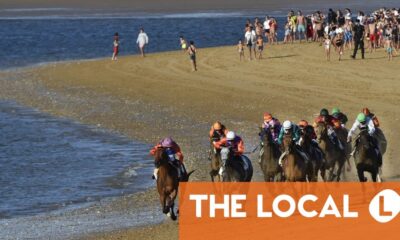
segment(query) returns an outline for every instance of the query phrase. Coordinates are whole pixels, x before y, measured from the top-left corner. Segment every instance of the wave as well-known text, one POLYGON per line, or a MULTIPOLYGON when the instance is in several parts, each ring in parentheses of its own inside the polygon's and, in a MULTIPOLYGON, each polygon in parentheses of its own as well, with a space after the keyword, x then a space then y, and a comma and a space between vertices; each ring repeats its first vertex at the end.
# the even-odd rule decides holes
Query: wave
POLYGON ((0 9, 0 12, 43 12, 60 11, 70 11, 74 9, 68 8, 11 8, 9 9, 0 9))

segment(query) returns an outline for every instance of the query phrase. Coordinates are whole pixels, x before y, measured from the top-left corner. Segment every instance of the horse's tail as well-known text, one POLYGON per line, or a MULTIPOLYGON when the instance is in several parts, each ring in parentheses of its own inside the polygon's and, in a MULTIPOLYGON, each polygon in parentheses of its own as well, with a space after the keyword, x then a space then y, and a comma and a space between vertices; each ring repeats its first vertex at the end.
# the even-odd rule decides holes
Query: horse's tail
POLYGON ((188 173, 186 175, 182 180, 181 182, 188 182, 191 174, 195 172, 197 170, 193 170, 188 173))

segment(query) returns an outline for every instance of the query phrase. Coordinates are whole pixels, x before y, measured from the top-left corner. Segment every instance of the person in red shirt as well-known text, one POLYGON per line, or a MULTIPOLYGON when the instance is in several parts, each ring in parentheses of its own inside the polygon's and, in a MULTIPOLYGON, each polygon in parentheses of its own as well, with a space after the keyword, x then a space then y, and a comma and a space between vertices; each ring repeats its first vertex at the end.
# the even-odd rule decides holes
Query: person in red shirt
POLYGON ((245 150, 243 141, 240 136, 237 136, 233 131, 229 131, 226 135, 226 137, 221 139, 220 141, 213 142, 213 144, 216 149, 220 149, 223 147, 231 147, 233 151, 235 156, 242 156, 245 150))
MULTIPOLYGON (((185 171, 183 163, 184 157, 179 145, 170 137, 168 137, 163 139, 150 150, 150 155, 154 156, 157 150, 157 149, 162 148, 166 149, 167 153, 170 158, 170 161, 174 162, 178 162, 178 164, 172 164, 177 167, 178 175, 179 179, 181 175, 185 173, 185 171), (178 159, 175 158, 177 157, 178 159)), ((154 169, 153 179, 157 179, 158 168, 154 169)))

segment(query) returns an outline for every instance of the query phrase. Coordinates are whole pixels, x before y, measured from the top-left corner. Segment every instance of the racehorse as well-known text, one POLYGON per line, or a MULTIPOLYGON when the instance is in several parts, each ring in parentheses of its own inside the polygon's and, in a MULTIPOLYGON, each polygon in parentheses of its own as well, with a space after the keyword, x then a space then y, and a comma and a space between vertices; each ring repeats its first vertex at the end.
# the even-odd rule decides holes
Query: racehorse
POLYGON ((365 171, 370 172, 373 182, 376 182, 379 170, 379 157, 373 144, 372 145, 373 139, 369 134, 367 129, 365 129, 360 131, 358 138, 356 140, 356 150, 354 154, 354 157, 356 165, 358 175, 360 182, 366 182, 367 178, 363 175, 365 171))
POLYGON ((240 156, 235 156, 232 147, 223 147, 220 152, 221 160, 221 167, 219 171, 220 177, 223 182, 250 182, 252 178, 253 172, 253 168, 250 160, 244 155, 240 156))
POLYGON ((327 180, 331 182, 331 181, 335 181, 339 182, 344 164, 346 159, 345 151, 341 149, 333 143, 328 135, 328 126, 324 123, 318 123, 316 127, 315 126, 315 131, 319 145, 325 156, 326 164, 326 169, 329 173, 327 180))
POLYGON ((260 134, 262 141, 262 145, 260 151, 260 166, 262 171, 264 175, 265 182, 273 182, 279 180, 281 180, 282 176, 282 169, 279 165, 278 160, 281 153, 277 144, 273 141, 271 132, 269 130, 265 132, 262 128, 260 134), (278 180, 279 174, 281 176, 278 180))
POLYGON ((287 182, 306 181, 306 175, 307 167, 305 162, 302 156, 301 156, 296 148, 297 148, 295 141, 293 141, 291 134, 285 134, 283 138, 282 146, 283 150, 286 154, 283 160, 283 170, 285 178, 287 182))
MULTIPOLYGON (((177 217, 174 211, 175 200, 178 194, 179 182, 177 168, 173 164, 168 155, 165 148, 160 148, 156 149, 155 156, 155 166, 159 169, 157 175, 157 188, 160 198, 161 207, 164 214, 170 214, 171 220, 176 220, 177 217)), ((188 173, 184 173, 181 177, 181 182, 187 182, 190 176, 194 171, 188 173)))
MULTIPOLYGON (((313 182, 317 182, 318 180, 318 173, 320 172, 321 177, 325 183, 326 179, 325 178, 325 172, 324 159, 323 153, 319 150, 317 146, 316 147, 314 142, 313 144, 314 129, 311 125, 307 125, 301 132, 301 136, 302 140, 301 146, 303 149, 309 156, 311 161, 310 162, 308 167, 312 167, 312 172, 311 176, 307 175, 307 180, 313 182)), ((306 171, 309 172, 311 171, 306 171)))
POLYGON ((220 150, 217 150, 214 146, 212 142, 210 145, 210 154, 209 158, 211 162, 211 169, 210 174, 212 182, 214 182, 215 178, 216 178, 219 183, 222 180, 219 173, 221 165, 222 160, 221 159, 220 150))

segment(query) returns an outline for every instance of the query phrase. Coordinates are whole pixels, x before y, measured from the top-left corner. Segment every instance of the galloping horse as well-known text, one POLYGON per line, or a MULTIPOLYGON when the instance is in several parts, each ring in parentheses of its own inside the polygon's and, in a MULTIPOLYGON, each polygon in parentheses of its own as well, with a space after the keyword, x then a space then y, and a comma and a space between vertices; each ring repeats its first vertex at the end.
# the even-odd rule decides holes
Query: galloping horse
POLYGON ((325 156, 326 162, 326 169, 329 173, 328 181, 332 181, 336 180, 338 183, 340 180, 341 174, 346 158, 345 151, 339 149, 339 147, 334 144, 330 139, 328 135, 328 126, 324 123, 319 123, 315 128, 315 133, 316 131, 317 138, 319 145, 325 156))
POLYGON ((369 135, 368 130, 365 129, 360 132, 358 137, 356 141, 356 150, 354 156, 355 161, 358 175, 360 182, 366 182, 367 178, 363 175, 365 171, 370 172, 373 182, 377 182, 377 176, 379 171, 379 167, 378 163, 379 161, 377 153, 375 152, 375 148, 372 143, 373 140, 371 136, 369 135))
POLYGON ((282 145, 283 147, 283 151, 287 153, 283 160, 283 171, 287 182, 306 181, 306 175, 307 167, 305 162, 296 149, 296 144, 293 140, 291 134, 285 134, 282 145))
POLYGON ((253 172, 253 168, 250 160, 244 155, 240 156, 234 156, 234 153, 231 147, 223 147, 220 152, 221 160, 221 167, 219 173, 223 182, 250 182, 252 178, 253 172))
MULTIPOLYGON (((155 165, 159 168, 158 172, 157 181, 157 188, 160 198, 160 202, 164 215, 169 213, 172 220, 176 220, 177 217, 174 211, 175 200, 178 194, 179 182, 177 169, 172 164, 167 153, 164 148, 158 148, 155 153, 155 165)), ((190 175, 195 171, 192 171, 180 177, 182 182, 188 182, 190 175)))
MULTIPOLYGON (((325 176, 325 168, 322 157, 323 159, 323 156, 319 156, 318 152, 317 151, 316 146, 313 146, 313 143, 314 129, 311 125, 307 125, 301 132, 301 136, 303 140, 301 144, 301 147, 306 151, 310 158, 310 166, 312 169, 312 173, 311 176, 307 175, 307 177, 308 181, 317 182, 318 180, 318 174, 320 171, 320 174, 324 182, 326 181, 325 176)), ((307 172, 311 172, 311 171, 307 171, 307 172)))
POLYGON ((211 141, 210 148, 210 155, 209 157, 211 161, 211 168, 210 175, 213 183, 216 177, 218 182, 219 182, 222 180, 219 173, 221 165, 222 160, 221 159, 220 151, 215 148, 212 142, 211 141))
POLYGON ((266 182, 272 182, 277 181, 278 174, 282 174, 282 169, 279 165, 278 160, 281 153, 278 146, 274 142, 272 138, 272 135, 270 131, 264 132, 263 133, 264 129, 261 129, 262 132, 260 133, 262 140, 262 146, 260 150, 260 160, 261 158, 260 165, 261 169, 264 175, 264 178, 266 182))

